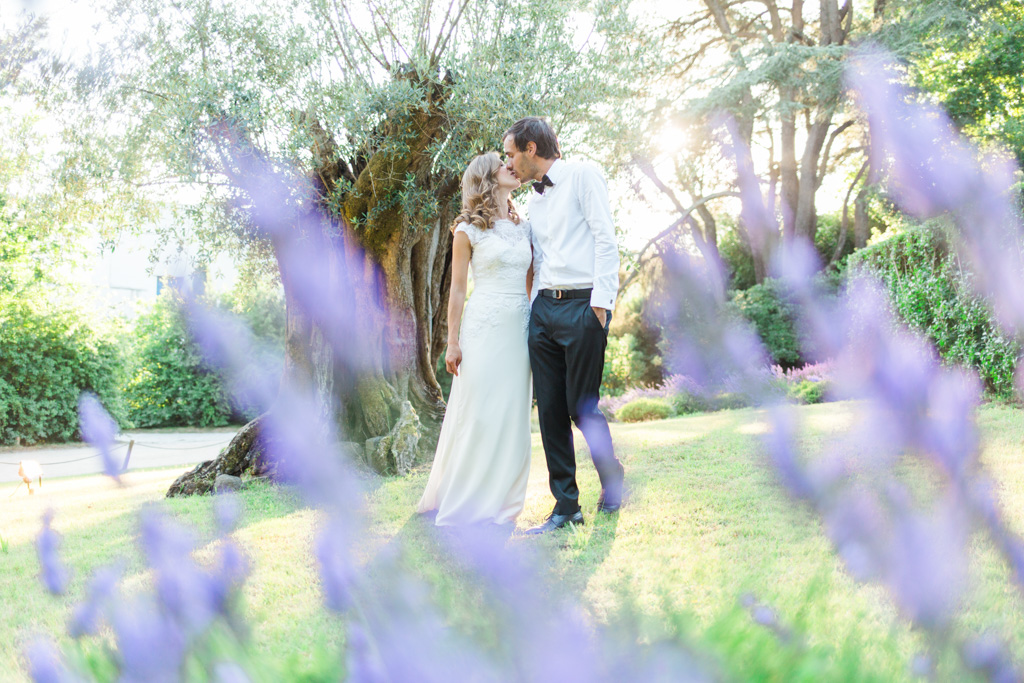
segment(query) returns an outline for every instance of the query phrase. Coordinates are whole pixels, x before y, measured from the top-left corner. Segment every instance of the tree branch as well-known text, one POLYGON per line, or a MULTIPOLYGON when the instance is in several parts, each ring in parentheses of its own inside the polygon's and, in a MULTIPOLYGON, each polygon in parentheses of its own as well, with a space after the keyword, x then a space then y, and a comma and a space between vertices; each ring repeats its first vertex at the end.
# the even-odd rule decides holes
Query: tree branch
POLYGON ((836 261, 841 253, 846 241, 849 219, 848 212, 850 196, 869 165, 869 160, 865 159, 860 169, 849 187, 844 200, 842 216, 839 235, 837 239, 837 244, 829 261, 829 265, 836 261))
POLYGON ((681 211, 682 216, 646 243, 642 249, 638 252, 636 264, 620 287, 620 291, 624 291, 627 287, 637 276, 649 259, 645 259, 645 255, 650 248, 655 247, 660 249, 659 244, 664 238, 670 235, 680 227, 693 220, 691 215, 697 208, 714 199, 725 197, 741 197, 740 193, 735 191, 722 191, 700 197, 691 207, 681 211))
POLYGON ((854 120, 849 120, 837 127, 830 135, 824 149, 818 170, 815 187, 816 189, 820 187, 827 171, 827 167, 833 143, 840 134, 854 124, 854 120))

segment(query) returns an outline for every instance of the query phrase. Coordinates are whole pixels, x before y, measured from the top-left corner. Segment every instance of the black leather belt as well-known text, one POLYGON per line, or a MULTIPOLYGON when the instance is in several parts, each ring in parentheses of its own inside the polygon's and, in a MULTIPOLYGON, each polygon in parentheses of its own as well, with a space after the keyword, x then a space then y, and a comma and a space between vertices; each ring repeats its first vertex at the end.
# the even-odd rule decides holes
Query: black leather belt
POLYGON ((579 299, 583 298, 590 299, 592 292, 592 288, 584 289, 570 289, 566 290, 548 289, 543 289, 539 290, 538 294, 544 296, 556 299, 579 299))

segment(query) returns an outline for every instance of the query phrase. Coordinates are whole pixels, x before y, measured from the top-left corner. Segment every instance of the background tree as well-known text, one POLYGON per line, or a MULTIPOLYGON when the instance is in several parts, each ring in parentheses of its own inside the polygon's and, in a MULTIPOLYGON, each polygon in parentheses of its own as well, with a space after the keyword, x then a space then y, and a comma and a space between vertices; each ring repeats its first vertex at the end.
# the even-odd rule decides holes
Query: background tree
MULTIPOLYGON (((232 235, 261 254, 281 258, 260 238, 252 213, 254 180, 224 149, 219 132, 228 127, 245 153, 278 170, 291 169, 298 192, 313 199, 325 241, 339 256, 355 247, 376 273, 392 320, 386 334, 378 329, 376 371, 361 380, 351 401, 337 401, 337 415, 350 439, 360 441, 386 435, 395 428, 406 401, 417 411, 430 436, 444 409, 434 372, 446 338, 446 306, 451 238, 448 228, 457 208, 460 175, 472 154, 498 147, 500 132, 522 114, 548 114, 569 147, 594 147, 612 128, 592 125, 630 93, 627 82, 636 76, 626 3, 534 0, 436 3, 431 0, 384 0, 364 4, 339 0, 300 0, 251 8, 240 3, 213 4, 204 0, 119 2, 112 15, 124 29, 117 51, 101 52, 83 72, 90 81, 77 100, 93 119, 91 129, 107 133, 82 152, 82 160, 122 186, 151 191, 162 183, 204 188, 203 198, 188 209, 202 236, 214 244, 232 235), (114 156, 100 159, 91 149, 114 150, 114 156)), ((342 398, 332 386, 330 360, 315 354, 316 325, 295 303, 287 280, 288 330, 285 382, 317 376, 324 397, 342 398)), ((386 460, 399 471, 408 464, 408 454, 391 453, 386 460)), ((426 438, 422 449, 432 451, 432 438, 426 438)), ((387 438, 372 445, 387 451, 387 438)))
POLYGON ((942 10, 945 20, 930 23, 924 28, 922 41, 929 49, 913 60, 914 72, 918 85, 936 96, 963 133, 982 143, 997 143, 1008 149, 1019 165, 1024 164, 1024 7, 1020 3, 1001 0, 974 0, 952 19, 946 11, 946 3, 922 2, 921 12, 942 10))
MULTIPOLYGON (((658 119, 689 132, 690 143, 677 154, 676 179, 665 178, 667 185, 689 193, 694 203, 702 196, 732 189, 736 171, 715 170, 735 168, 735 163, 721 157, 723 141, 752 150, 755 174, 764 181, 765 202, 779 216, 782 235, 750 235, 742 218, 736 228, 746 243, 799 236, 813 241, 818 227, 816 196, 828 174, 850 172, 848 160, 862 153, 861 134, 846 99, 841 81, 842 63, 853 38, 871 31, 871 17, 856 12, 853 0, 822 0, 813 4, 802 1, 754 0, 724 3, 717 0, 704 0, 683 5, 679 16, 666 22, 661 35, 673 66, 664 75, 666 91, 678 93, 656 104, 658 119), (723 140, 722 128, 725 115, 734 123, 732 139, 723 140)), ((693 236, 713 244, 717 235, 712 206, 703 206, 690 224, 699 222, 703 228, 693 236)), ((763 248, 751 248, 756 282, 761 282, 767 274, 763 248)))

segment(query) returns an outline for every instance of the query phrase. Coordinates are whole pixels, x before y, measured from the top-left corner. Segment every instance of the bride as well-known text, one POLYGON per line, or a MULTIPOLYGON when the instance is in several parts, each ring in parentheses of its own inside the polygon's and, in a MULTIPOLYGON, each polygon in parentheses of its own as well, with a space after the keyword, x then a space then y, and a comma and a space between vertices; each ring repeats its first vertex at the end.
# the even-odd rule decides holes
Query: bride
POLYGON ((462 177, 462 210, 454 223, 452 282, 448 310, 448 346, 445 360, 448 372, 455 374, 433 464, 425 490, 416 510, 421 513, 437 510, 435 525, 446 526, 489 522, 497 524, 511 524, 523 510, 531 455, 530 417, 532 392, 528 346, 529 293, 532 283, 532 253, 529 224, 518 217, 509 196, 520 184, 494 152, 475 157, 462 177), (474 279, 474 291, 463 315, 470 264, 474 279))

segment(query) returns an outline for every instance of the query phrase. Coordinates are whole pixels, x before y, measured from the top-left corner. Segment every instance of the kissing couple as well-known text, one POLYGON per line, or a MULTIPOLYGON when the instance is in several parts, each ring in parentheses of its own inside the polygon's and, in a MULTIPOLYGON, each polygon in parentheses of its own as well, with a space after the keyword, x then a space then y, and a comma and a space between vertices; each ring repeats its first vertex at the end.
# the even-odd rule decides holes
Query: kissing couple
POLYGON ((598 408, 608 330, 618 288, 619 257, 604 176, 594 164, 562 160, 557 135, 545 120, 531 116, 517 122, 503 134, 504 161, 494 152, 475 157, 462 177, 462 209, 452 227, 454 232, 446 368, 454 377, 432 469, 417 509, 419 513, 436 512, 435 525, 448 526, 488 523, 511 526, 524 508, 531 457, 531 370, 554 508, 544 523, 525 532, 540 535, 584 520, 579 501, 572 423, 583 433, 602 486, 597 512, 615 513, 624 497, 624 469, 615 454, 607 421, 598 408), (524 182, 532 181, 527 220, 519 216, 510 196, 524 182), (472 267, 475 291, 466 305, 468 270, 472 267))

